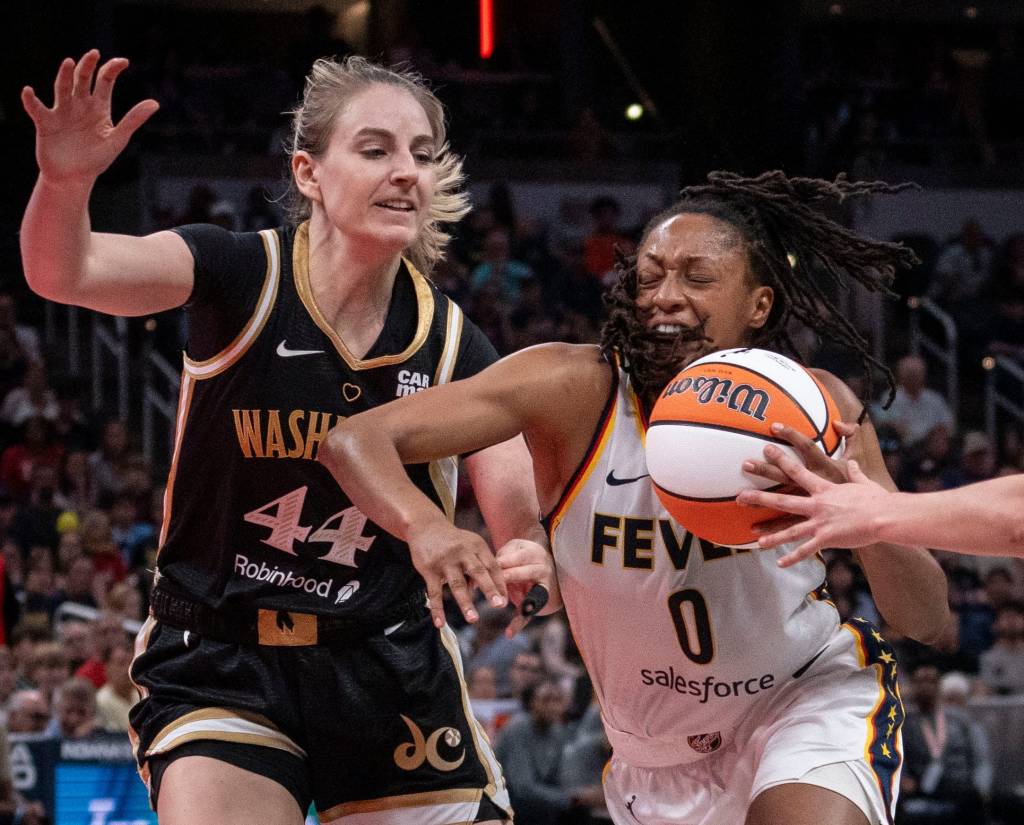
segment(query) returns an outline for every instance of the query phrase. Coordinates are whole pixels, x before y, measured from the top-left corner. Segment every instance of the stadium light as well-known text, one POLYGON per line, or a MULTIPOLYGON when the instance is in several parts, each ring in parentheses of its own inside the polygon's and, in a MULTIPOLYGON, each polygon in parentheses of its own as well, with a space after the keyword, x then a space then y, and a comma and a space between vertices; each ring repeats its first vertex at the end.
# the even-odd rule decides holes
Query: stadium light
POLYGON ((494 40, 493 0, 480 0, 479 5, 479 13, 480 17, 479 26, 479 54, 482 59, 486 60, 491 58, 493 54, 494 40))

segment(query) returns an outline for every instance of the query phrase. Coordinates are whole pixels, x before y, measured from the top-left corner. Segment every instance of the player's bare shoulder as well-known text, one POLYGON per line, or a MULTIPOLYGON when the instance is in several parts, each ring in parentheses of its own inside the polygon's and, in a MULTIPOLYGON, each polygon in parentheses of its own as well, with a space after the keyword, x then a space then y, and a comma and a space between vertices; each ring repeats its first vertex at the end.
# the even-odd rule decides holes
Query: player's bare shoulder
POLYGON ((527 380, 539 382, 542 386, 546 403, 563 410, 568 407, 579 410, 595 407, 600 410, 607 398, 612 379, 612 370, 596 344, 544 343, 527 348, 508 357, 509 362, 516 362, 516 369, 529 376, 527 380))
POLYGON ((863 405, 847 384, 842 380, 829 371, 818 368, 809 368, 810 372, 814 375, 836 402, 843 420, 849 422, 856 422, 860 415, 863 405))

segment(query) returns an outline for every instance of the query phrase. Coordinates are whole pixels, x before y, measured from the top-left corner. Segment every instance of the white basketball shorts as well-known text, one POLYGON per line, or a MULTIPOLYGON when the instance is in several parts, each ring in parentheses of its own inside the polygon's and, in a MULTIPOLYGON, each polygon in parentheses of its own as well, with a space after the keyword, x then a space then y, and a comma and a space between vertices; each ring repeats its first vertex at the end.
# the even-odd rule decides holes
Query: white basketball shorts
POLYGON ((827 649, 800 678, 793 678, 769 701, 744 721, 726 746, 702 760, 684 765, 652 768, 633 766, 614 756, 605 771, 604 786, 609 813, 615 825, 741 825, 750 805, 761 792, 781 784, 803 782, 825 787, 849 799, 863 811, 872 825, 892 825, 902 763, 900 727, 905 716, 896 680, 896 663, 891 649, 873 626, 863 620, 852 620, 834 635, 827 649))

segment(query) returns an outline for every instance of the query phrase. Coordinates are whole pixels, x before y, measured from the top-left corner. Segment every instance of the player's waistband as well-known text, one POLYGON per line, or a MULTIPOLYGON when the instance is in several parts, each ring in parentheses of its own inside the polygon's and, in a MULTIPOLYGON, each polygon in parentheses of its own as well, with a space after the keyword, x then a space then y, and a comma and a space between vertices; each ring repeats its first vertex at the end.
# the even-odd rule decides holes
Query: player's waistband
POLYGON ((178 592, 162 578, 154 588, 150 601, 150 612, 156 620, 200 636, 224 642, 252 645, 277 646, 343 645, 376 633, 401 622, 420 618, 428 614, 425 592, 419 588, 398 600, 385 611, 369 620, 354 616, 327 616, 282 609, 252 608, 234 608, 229 611, 213 609, 178 592))

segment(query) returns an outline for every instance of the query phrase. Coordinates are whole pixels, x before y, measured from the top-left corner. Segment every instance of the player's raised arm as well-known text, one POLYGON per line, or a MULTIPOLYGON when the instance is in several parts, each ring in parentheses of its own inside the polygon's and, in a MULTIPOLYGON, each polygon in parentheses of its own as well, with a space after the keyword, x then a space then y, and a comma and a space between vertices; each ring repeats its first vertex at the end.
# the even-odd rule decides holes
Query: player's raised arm
POLYGON ((452 527, 441 510, 411 482, 402 464, 426 462, 448 456, 473 452, 508 440, 523 432, 535 450, 531 432, 542 438, 545 416, 560 394, 552 390, 552 373, 558 370, 564 345, 542 345, 512 355, 470 378, 429 389, 347 419, 332 429, 318 456, 359 510, 410 546, 414 564, 425 579, 436 626, 444 624, 440 590, 446 582, 469 621, 477 619, 465 581, 469 576, 494 603, 504 603, 506 591, 499 567, 487 544, 477 534, 452 527))
POLYGON ((99 175, 108 168, 125 147, 132 134, 159 108, 155 100, 143 100, 132 107, 116 125, 111 117, 111 98, 117 76, 129 65, 125 58, 114 58, 99 66, 99 52, 91 49, 77 63, 68 57, 62 62, 55 79, 53 107, 47 107, 29 86, 22 89, 22 102, 36 129, 36 156, 40 171, 22 222, 20 240, 24 270, 30 287, 41 296, 62 303, 75 304, 114 314, 135 315, 176 307, 186 301, 192 288, 193 258, 184 240, 170 231, 140 237, 92 232, 88 211, 89 196, 99 175))

